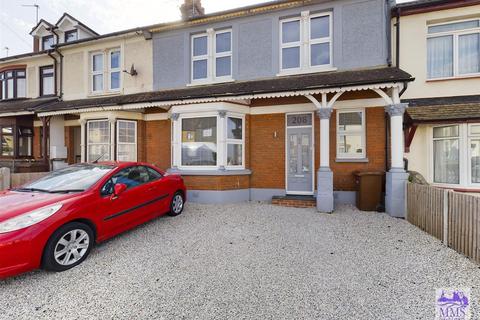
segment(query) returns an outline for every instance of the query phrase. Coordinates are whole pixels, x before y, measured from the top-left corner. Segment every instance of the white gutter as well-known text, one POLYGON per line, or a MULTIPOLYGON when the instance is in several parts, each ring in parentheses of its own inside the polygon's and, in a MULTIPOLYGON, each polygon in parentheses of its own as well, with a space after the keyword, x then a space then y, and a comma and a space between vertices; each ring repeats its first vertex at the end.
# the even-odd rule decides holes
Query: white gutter
POLYGON ((375 90, 393 88, 400 88, 404 85, 401 83, 389 82, 377 84, 323 89, 306 90, 279 92, 235 96, 189 99, 141 103, 119 105, 107 106, 62 110, 57 111, 41 112, 37 115, 40 117, 70 114, 76 114, 88 112, 109 111, 143 109, 153 107, 160 107, 168 110, 171 106, 178 105, 205 103, 211 102, 230 101, 253 99, 259 99, 276 98, 298 96, 303 96, 343 92, 369 90, 375 90))

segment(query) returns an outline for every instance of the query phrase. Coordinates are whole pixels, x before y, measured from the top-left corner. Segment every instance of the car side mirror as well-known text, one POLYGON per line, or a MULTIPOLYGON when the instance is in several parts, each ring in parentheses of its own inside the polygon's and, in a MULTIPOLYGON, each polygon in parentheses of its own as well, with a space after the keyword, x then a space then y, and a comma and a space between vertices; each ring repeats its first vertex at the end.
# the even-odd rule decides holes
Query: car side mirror
POLYGON ((123 192, 127 190, 127 185, 122 183, 116 183, 114 187, 114 191, 111 198, 113 200, 118 198, 123 192))

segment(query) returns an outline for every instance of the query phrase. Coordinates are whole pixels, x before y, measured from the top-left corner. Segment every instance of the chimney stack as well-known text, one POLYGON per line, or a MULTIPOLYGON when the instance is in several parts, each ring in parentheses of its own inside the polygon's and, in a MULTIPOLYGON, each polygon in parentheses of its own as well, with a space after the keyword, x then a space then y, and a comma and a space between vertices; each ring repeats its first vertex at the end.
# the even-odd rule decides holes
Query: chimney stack
POLYGON ((181 5, 180 9, 182 16, 182 20, 188 20, 199 17, 203 16, 205 14, 204 9, 201 4, 201 0, 184 0, 184 3, 181 5))

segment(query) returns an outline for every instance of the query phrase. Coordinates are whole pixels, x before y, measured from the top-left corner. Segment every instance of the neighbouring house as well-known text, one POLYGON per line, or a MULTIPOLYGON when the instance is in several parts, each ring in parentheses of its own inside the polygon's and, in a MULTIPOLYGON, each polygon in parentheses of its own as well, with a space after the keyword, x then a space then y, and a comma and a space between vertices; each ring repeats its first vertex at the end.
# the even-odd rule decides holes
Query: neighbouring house
POLYGON ((397 5, 393 11, 393 41, 396 54, 396 65, 413 75, 416 80, 409 84, 408 88, 402 96, 402 102, 410 104, 405 119, 405 156, 408 161, 408 168, 421 173, 429 183, 440 186, 459 190, 480 191, 480 1, 469 1, 421 0, 397 5))
POLYGON ((406 106, 400 102, 400 94, 413 79, 410 74, 391 66, 390 33, 390 1, 381 0, 301 1, 277 1, 206 15, 199 1, 187 1, 181 6, 183 20, 144 28, 143 35, 151 39, 151 52, 138 51, 134 64, 145 62, 142 72, 151 72, 153 92, 135 82, 131 91, 123 83, 120 95, 90 92, 98 77, 109 78, 108 68, 98 71, 94 67, 97 58, 91 47, 95 40, 84 41, 84 51, 71 66, 67 63, 67 51, 75 49, 73 44, 57 44, 64 57, 65 75, 84 80, 70 81, 65 78, 62 101, 42 106, 37 113, 40 118, 50 117, 77 118, 80 123, 80 156, 81 161, 104 160, 145 160, 171 172, 180 173, 186 181, 191 201, 220 203, 253 200, 270 200, 273 196, 294 195, 314 196, 319 211, 333 212, 335 203, 355 203, 356 188, 354 171, 386 171, 386 208, 390 215, 404 216, 404 183, 407 178, 403 162, 403 116, 406 106), (68 94, 69 90, 81 92, 68 94))
MULTIPOLYGON (((0 165, 9 167, 14 171, 45 171, 51 168, 55 169, 64 165, 98 158, 97 153, 105 152, 101 145, 103 122, 91 122, 88 126, 97 130, 98 134, 90 136, 88 158, 82 159, 82 148, 87 145, 80 125, 89 119, 89 115, 82 117, 77 113, 48 117, 37 117, 42 107, 51 106, 60 101, 78 102, 100 97, 107 99, 124 95, 152 90, 152 53, 151 42, 140 28, 100 35, 70 15, 66 13, 54 25, 42 20, 31 31, 34 41, 33 52, 0 59, 0 132, 2 143, 0 147, 0 165)), ((125 127, 131 129, 133 125, 128 115, 120 120, 106 112, 99 119, 106 118, 114 133, 125 127)), ((118 158, 124 160, 133 160, 137 158, 136 149, 132 149, 129 137, 126 155, 118 158)))

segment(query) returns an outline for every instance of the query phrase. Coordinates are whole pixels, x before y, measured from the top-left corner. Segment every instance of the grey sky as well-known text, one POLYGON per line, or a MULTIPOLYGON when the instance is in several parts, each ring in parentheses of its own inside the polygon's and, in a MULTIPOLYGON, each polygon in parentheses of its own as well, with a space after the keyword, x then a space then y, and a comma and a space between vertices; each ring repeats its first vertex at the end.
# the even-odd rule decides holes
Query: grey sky
MULTIPOLYGON (((63 13, 67 12, 101 34, 146 25, 180 19, 179 7, 183 0, 104 0, 100 1, 86 0, 0 0, 0 57, 4 57, 6 53, 5 47, 9 48, 8 55, 14 55, 32 51, 32 39, 29 33, 31 29, 35 24, 35 9, 31 7, 24 7, 21 5, 37 3, 40 7, 39 17, 53 23, 57 21, 63 13)), ((208 13, 259 3, 268 1, 256 0, 202 0, 203 5, 208 13)))

